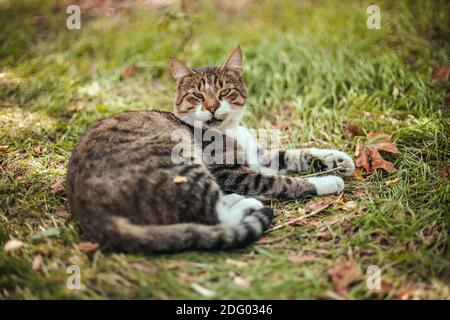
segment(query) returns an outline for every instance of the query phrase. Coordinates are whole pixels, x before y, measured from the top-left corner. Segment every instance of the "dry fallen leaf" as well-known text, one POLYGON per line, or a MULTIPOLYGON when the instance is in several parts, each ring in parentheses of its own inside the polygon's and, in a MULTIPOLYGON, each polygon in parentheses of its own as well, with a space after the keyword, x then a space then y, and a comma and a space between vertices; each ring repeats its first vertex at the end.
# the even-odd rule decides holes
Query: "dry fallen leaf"
POLYGON ((345 220, 342 221, 340 225, 342 229, 342 230, 344 233, 350 230, 352 227, 353 226, 351 222, 350 221, 345 219, 345 220))
POLYGON ((356 168, 354 172, 354 175, 356 179, 360 181, 364 180, 364 178, 362 174, 362 172, 360 168, 356 168))
POLYGON ((445 167, 440 170, 439 175, 442 177, 446 177, 450 176, 450 166, 446 167, 445 167))
POLYGON ((324 209, 328 207, 334 203, 331 201, 322 200, 320 201, 311 201, 306 204, 306 211, 308 212, 312 212, 318 210, 324 209))
POLYGON ((342 206, 342 209, 346 211, 353 211, 356 207, 357 209, 358 204, 357 202, 352 200, 352 201, 345 202, 342 206))
POLYGON ((388 172, 392 172, 396 170, 391 162, 384 159, 378 151, 383 151, 391 153, 398 153, 398 149, 394 143, 389 142, 391 137, 382 131, 377 132, 373 132, 367 135, 367 142, 364 144, 359 141, 358 140, 355 152, 356 160, 356 167, 362 169, 367 173, 370 173, 380 168, 388 172))
POLYGON ((81 110, 84 109, 84 103, 80 101, 78 101, 71 104, 67 107, 67 110, 70 112, 76 112, 81 110))
POLYGON ((286 259, 290 262, 296 264, 300 264, 313 261, 316 260, 316 257, 311 255, 291 255, 286 259))
POLYGON ((64 190, 65 186, 65 178, 61 177, 60 177, 56 179, 51 187, 51 193, 55 194, 64 190))
POLYGON ((398 177, 396 178, 385 182, 386 186, 390 186, 394 185, 400 181, 400 178, 398 177))
POLYGON ((76 265, 81 265, 83 261, 80 256, 77 255, 73 255, 69 257, 68 260, 71 264, 76 265))
POLYGON ((332 283, 335 285, 337 293, 344 296, 347 294, 349 285, 356 281, 361 275, 360 269, 358 264, 352 260, 348 260, 345 256, 340 256, 331 267, 328 271, 331 278, 332 283))
POLYGON ((213 298, 217 295, 216 294, 215 292, 200 285, 196 283, 191 283, 191 287, 198 293, 203 296, 207 298, 213 298))
POLYGON ((220 1, 216 1, 216 6, 222 11, 229 13, 234 14, 242 12, 245 8, 250 2, 250 0, 218 0, 220 1))
POLYGON ((290 120, 277 120, 275 124, 275 128, 280 129, 286 129, 292 126, 292 121, 290 120))
POLYGON ((60 207, 60 209, 59 207, 55 213, 56 216, 64 219, 68 219, 71 215, 66 209, 65 207, 60 207))
POLYGON ((10 251, 14 251, 20 249, 24 244, 23 242, 18 240, 12 239, 6 242, 4 246, 4 251, 8 252, 10 251))
POLYGON ((450 73, 450 66, 446 66, 438 65, 437 64, 432 66, 432 72, 431 76, 432 80, 438 84, 438 85, 442 85, 446 82, 448 81, 450 73))
POLYGON ((128 78, 132 76, 135 72, 137 68, 137 65, 135 64, 133 64, 129 66, 123 71, 123 76, 126 78, 128 78))
POLYGON ((33 155, 41 155, 45 152, 46 148, 45 146, 39 145, 34 148, 33 149, 33 155))
POLYGON ((251 283, 249 279, 243 278, 244 277, 234 275, 232 278, 233 283, 240 287, 244 288, 245 289, 249 289, 251 285, 251 283))
POLYGON ((9 147, 8 145, 0 145, 0 153, 6 152, 9 147))
POLYGON ((395 296, 398 299, 402 300, 423 299, 426 293, 420 288, 416 285, 412 283, 406 283, 396 291, 395 296))
POLYGON ((328 230, 323 231, 316 234, 317 238, 321 240, 326 241, 331 240, 333 237, 332 233, 328 230))
POLYGON ((188 181, 187 177, 183 176, 175 176, 173 180, 173 182, 177 184, 182 183, 184 183, 188 181))
POLYGON ((225 262, 230 265, 238 268, 244 268, 248 267, 248 264, 244 262, 232 259, 226 259, 226 261, 225 262))
POLYGON ((344 121, 344 137, 348 140, 355 136, 359 136, 361 131, 360 128, 353 124, 348 121, 344 121))
POLYGON ((256 244, 260 244, 264 245, 277 243, 287 239, 291 237, 291 236, 295 234, 295 230, 293 229, 292 231, 285 235, 277 238, 272 238, 268 236, 263 237, 259 239, 256 243, 256 244))
POLYGON ((43 261, 43 257, 40 255, 38 255, 34 257, 32 264, 32 269, 36 271, 37 270, 41 268, 43 261))
POLYGON ((78 247, 82 252, 89 253, 95 251, 99 248, 99 244, 97 243, 88 242, 78 243, 78 247))

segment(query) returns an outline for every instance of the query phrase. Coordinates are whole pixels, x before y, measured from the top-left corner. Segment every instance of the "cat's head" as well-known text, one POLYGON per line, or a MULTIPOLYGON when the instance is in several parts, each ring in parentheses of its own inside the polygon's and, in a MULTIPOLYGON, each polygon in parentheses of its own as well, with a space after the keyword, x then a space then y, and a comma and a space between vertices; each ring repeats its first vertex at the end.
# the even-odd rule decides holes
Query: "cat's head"
POLYGON ((170 69, 177 82, 177 86, 174 110, 175 115, 189 124, 197 126, 201 124, 203 128, 213 128, 221 130, 235 127, 243 117, 245 104, 247 96, 247 92, 242 75, 242 67, 243 55, 242 51, 238 46, 231 54, 222 67, 209 67, 197 69, 191 69, 183 62, 173 58, 170 59, 170 69))

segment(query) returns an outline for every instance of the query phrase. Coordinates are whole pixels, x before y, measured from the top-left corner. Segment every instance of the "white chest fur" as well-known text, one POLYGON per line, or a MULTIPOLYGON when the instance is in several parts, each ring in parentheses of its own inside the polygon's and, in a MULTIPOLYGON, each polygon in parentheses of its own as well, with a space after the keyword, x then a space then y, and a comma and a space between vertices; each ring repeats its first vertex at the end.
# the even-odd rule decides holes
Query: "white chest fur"
POLYGON ((246 128, 242 126, 238 126, 234 129, 226 129, 226 135, 232 137, 237 140, 238 144, 245 150, 246 161, 253 170, 260 171, 261 167, 259 160, 258 154, 259 146, 256 139, 252 133, 246 128))

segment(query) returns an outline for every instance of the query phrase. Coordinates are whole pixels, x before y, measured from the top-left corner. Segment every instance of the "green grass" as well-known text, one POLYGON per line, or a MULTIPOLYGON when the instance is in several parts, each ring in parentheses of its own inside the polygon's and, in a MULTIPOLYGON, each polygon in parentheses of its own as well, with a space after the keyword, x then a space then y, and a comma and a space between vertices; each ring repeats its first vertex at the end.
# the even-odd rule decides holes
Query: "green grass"
MULTIPOLYGON (((450 182, 441 171, 449 166, 449 106, 445 102, 447 83, 440 87, 431 80, 431 69, 434 64, 449 65, 448 1, 377 1, 382 11, 381 30, 366 29, 368 1, 253 1, 238 13, 227 12, 216 8, 213 2, 196 2, 185 15, 176 7, 158 11, 132 7, 125 15, 82 17, 82 30, 66 30, 65 25, 65 7, 51 1, 0 3, 0 73, 0 144, 9 148, 0 152, 0 298, 110 298, 203 299, 190 285, 196 283, 214 291, 219 299, 291 299, 336 297, 336 289, 327 271, 341 255, 355 261, 361 271, 346 293, 339 292, 343 298, 450 298, 449 211, 450 182), (249 90, 246 122, 250 127, 269 128, 280 120, 289 120, 289 146, 308 145, 337 148, 353 154, 357 138, 346 140, 343 135, 343 121, 347 120, 361 128, 364 134, 380 129, 390 134, 401 152, 389 157, 398 170, 392 174, 377 172, 362 180, 348 178, 343 200, 358 202, 355 209, 335 204, 302 225, 277 230, 267 236, 274 240, 293 232, 288 239, 270 244, 256 244, 241 250, 211 253, 192 252, 173 255, 130 255, 81 252, 77 246, 83 239, 76 221, 56 215, 68 205, 63 192, 52 193, 52 185, 65 175, 67 161, 78 138, 97 119, 125 110, 142 109, 171 110, 175 86, 167 67, 168 56, 175 56, 197 66, 221 63, 237 43, 245 52, 245 76, 249 90), (369 265, 379 265, 385 287, 381 292, 367 290, 366 271, 369 265), (80 266, 83 290, 68 290, 66 268, 73 264, 80 266), (21 240, 24 247, 5 253, 3 246, 9 238, 21 240), (314 257, 312 261, 297 264, 289 261, 288 256, 300 254, 314 257), (39 232, 57 227, 60 235, 32 240, 39 232), (122 77, 124 69, 135 63, 138 69, 130 78, 122 77), (37 255, 44 257, 42 264, 36 271, 31 267, 37 255), (399 183, 389 186, 385 182, 399 177, 399 183), (236 277, 242 277, 250 286, 240 285, 236 277), (70 110, 76 101, 81 104, 80 110, 70 110), (286 110, 289 104, 294 106, 290 115, 286 110), (237 266, 235 260, 246 264, 237 266)), ((275 224, 302 215, 310 199, 268 203, 278 211, 275 224)))

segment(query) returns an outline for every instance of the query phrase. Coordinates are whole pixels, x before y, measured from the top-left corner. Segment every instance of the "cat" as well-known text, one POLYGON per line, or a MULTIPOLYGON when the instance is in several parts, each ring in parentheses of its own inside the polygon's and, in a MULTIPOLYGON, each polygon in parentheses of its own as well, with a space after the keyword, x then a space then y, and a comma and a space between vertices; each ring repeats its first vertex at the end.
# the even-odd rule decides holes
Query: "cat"
MULTIPOLYGON (((315 158, 326 168, 333 169, 340 175, 351 175, 355 167, 351 156, 336 150, 311 148, 268 152, 259 146, 250 131, 239 124, 244 114, 247 92, 242 73, 243 51, 237 46, 222 66, 192 69, 183 62, 174 58, 169 60, 170 70, 177 84, 173 113, 157 111, 135 111, 120 113, 101 120, 91 126, 78 142, 69 161, 66 182, 66 191, 71 211, 78 221, 86 238, 101 244, 103 249, 124 252, 159 253, 170 253, 188 250, 218 250, 242 247, 257 240, 270 225, 275 212, 260 201, 266 199, 295 199, 310 195, 340 194, 343 190, 344 182, 341 177, 333 175, 303 179, 286 175, 290 172, 300 172, 308 169, 315 158), (195 140, 195 130, 200 129, 202 133, 211 130, 232 142, 233 158, 231 162, 206 164, 201 156, 194 152, 184 157, 182 161, 174 161, 173 152, 181 143, 174 138, 174 131, 191 141, 198 141, 203 152, 207 147, 207 143, 195 140)), ((226 149, 223 155, 231 153, 226 149)))

